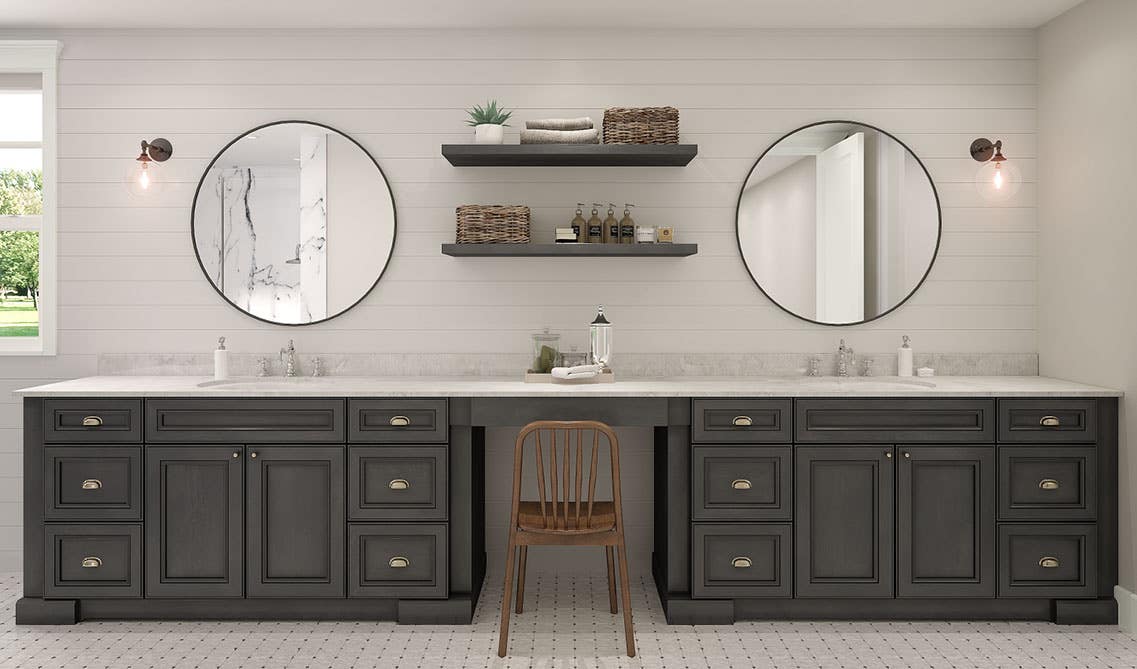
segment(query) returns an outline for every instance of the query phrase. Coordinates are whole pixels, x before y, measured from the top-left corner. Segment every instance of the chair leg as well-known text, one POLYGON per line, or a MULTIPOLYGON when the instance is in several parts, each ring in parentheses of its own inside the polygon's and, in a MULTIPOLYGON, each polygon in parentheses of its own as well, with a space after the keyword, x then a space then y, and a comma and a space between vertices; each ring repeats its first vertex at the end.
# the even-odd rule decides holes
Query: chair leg
POLYGON ((502 614, 499 638, 499 646, 498 653, 499 657, 505 657, 507 653, 509 617, 512 591, 513 587, 513 574, 516 549, 515 545, 511 538, 508 546, 506 560, 507 562, 504 587, 502 607, 502 614))
POLYGON ((621 587, 624 604, 624 621, 627 651, 629 657, 635 657, 635 645, 631 606, 630 584, 629 580, 625 546, 622 536, 618 548, 618 555, 621 587))
POLYGON ((526 576, 527 548, 529 547, 524 545, 519 547, 520 556, 519 561, 517 589, 515 613, 520 614, 523 612, 523 605, 526 576))
POLYGON ((611 614, 618 614, 618 609, 616 587, 615 570, 614 547, 610 546, 605 547, 607 562, 607 570, 610 610, 611 614))

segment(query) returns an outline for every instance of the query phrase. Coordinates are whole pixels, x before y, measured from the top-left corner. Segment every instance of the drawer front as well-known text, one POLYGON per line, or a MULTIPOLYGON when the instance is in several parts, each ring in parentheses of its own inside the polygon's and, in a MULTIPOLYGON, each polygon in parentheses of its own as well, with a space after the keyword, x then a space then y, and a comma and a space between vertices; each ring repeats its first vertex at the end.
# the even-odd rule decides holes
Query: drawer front
POLYGON ((348 473, 348 511, 350 520, 446 520, 448 511, 447 446, 388 447, 351 446, 349 450, 348 473))
POLYGON ((693 442, 706 443, 790 443, 792 434, 791 427, 792 400, 692 400, 691 437, 693 442))
POLYGON ((1005 524, 999 526, 1000 569, 999 597, 1032 597, 1055 598, 1096 597, 1097 530, 1094 524, 1005 524))
POLYGON ((137 443, 142 441, 142 400, 127 399, 45 399, 44 404, 44 440, 49 443, 137 443))
POLYGON ((693 520, 742 520, 746 521, 787 520, 792 519, 792 460, 791 447, 694 446, 692 450, 691 512, 693 520))
POLYGON ((151 399, 146 402, 146 437, 148 443, 318 443, 343 442, 345 437, 344 401, 340 399, 247 399, 238 398, 221 400, 207 399, 151 399))
POLYGON ((790 524, 697 524, 692 525, 692 575, 691 592, 693 598, 790 597, 792 593, 792 532, 790 524))
POLYGON ((101 446, 71 447, 45 447, 45 520, 141 520, 141 448, 132 446, 117 447, 101 446))
POLYGON ((999 446, 999 517, 1006 520, 1092 520, 1096 518, 1097 506, 1097 453, 1094 447, 1057 447, 999 446))
POLYGON ((1079 400, 1075 399, 1040 399, 1018 400, 999 400, 999 441, 1004 442, 1052 443, 1094 443, 1097 438, 1097 401, 1090 399, 1079 400))
POLYGON ((805 443, 956 443, 965 442, 990 443, 995 441, 995 401, 991 400, 914 398, 910 399, 805 399, 796 401, 795 421, 797 441, 805 443))
POLYGON ((349 525, 349 597, 446 598, 448 593, 447 524, 355 524, 349 525))
POLYGON ((350 441, 363 443, 446 443, 449 439, 447 401, 443 399, 425 399, 421 400, 349 400, 350 425, 349 430, 350 441))
POLYGON ((47 524, 46 529, 46 564, 45 597, 50 598, 136 598, 142 595, 142 553, 140 525, 65 525, 47 524))

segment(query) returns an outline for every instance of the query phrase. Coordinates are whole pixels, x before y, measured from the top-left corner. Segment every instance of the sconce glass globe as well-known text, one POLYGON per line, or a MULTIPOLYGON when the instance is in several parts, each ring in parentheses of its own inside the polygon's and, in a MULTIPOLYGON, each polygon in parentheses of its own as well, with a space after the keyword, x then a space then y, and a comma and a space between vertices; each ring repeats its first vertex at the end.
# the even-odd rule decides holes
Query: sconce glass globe
POLYGON ((1022 173, 1012 160, 1005 160, 1001 161, 991 160, 982 164, 977 172, 975 180, 976 187, 981 197, 987 202, 1005 202, 1014 198, 1022 187, 1022 173))

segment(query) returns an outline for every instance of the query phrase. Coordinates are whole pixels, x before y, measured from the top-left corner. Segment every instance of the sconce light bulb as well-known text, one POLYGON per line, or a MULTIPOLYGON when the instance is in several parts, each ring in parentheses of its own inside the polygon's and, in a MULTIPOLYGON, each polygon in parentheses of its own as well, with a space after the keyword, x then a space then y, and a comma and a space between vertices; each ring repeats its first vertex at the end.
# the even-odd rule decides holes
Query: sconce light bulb
POLYGON ((149 189, 151 182, 147 163, 142 163, 138 179, 139 186, 144 190, 149 189))
POLYGON ((1000 163, 996 163, 995 165, 993 181, 994 187, 1001 190, 1004 184, 1004 176, 1003 176, 1000 163))

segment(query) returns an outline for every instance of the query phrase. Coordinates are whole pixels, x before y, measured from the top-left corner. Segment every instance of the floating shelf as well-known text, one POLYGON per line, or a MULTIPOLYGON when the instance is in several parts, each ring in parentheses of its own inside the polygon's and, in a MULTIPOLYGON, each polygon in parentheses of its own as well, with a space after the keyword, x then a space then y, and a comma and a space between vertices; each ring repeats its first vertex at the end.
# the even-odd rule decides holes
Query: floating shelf
POLYGON ((698 245, 693 243, 677 244, 597 244, 583 243, 477 244, 457 244, 450 243, 442 245, 442 253, 449 256, 460 257, 682 257, 694 255, 698 252, 698 245))
POLYGON ((676 167, 686 166, 697 154, 698 145, 694 144, 512 144, 497 145, 476 144, 443 144, 441 150, 443 155, 455 167, 559 166, 676 167))

